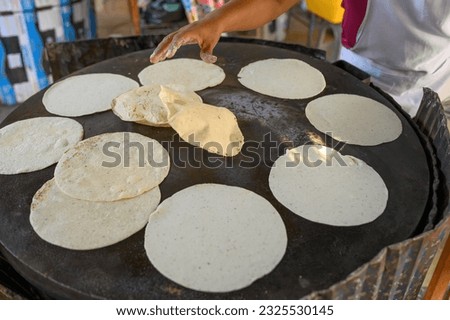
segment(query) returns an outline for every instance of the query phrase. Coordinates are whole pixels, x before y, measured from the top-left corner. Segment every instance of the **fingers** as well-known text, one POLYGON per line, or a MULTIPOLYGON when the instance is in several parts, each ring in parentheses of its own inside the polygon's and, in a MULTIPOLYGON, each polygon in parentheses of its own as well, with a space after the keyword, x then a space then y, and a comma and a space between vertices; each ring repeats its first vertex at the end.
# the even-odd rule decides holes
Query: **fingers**
POLYGON ((208 63, 215 63, 217 60, 217 56, 213 55, 213 50, 218 41, 214 41, 213 43, 205 43, 205 42, 200 45, 201 49, 200 56, 202 60, 208 63))
POLYGON ((210 63, 215 63, 217 60, 217 56, 214 55, 210 53, 201 51, 200 54, 201 59, 205 62, 210 63))
POLYGON ((209 30, 204 31, 205 27, 194 22, 193 24, 186 26, 175 32, 170 34, 164 38, 154 51, 150 58, 150 62, 155 63, 162 61, 168 58, 172 58, 181 46, 185 45, 198 43, 201 49, 200 56, 202 60, 208 63, 214 63, 217 61, 217 57, 212 54, 214 48, 218 42, 220 34, 217 35, 209 30))
POLYGON ((173 40, 169 47, 167 51, 166 55, 163 60, 168 58, 172 58, 180 47, 182 45, 174 41, 173 40))
POLYGON ((180 47, 185 45, 197 43, 197 41, 191 38, 182 31, 177 31, 177 32, 170 34, 164 38, 162 42, 158 46, 150 57, 150 62, 155 63, 162 61, 169 58, 172 58, 180 47))
POLYGON ((173 38, 172 42, 169 47, 167 53, 166 58, 172 58, 180 47, 186 45, 191 44, 195 44, 196 42, 195 40, 191 39, 186 36, 175 35, 173 38))
POLYGON ((165 37, 157 47, 154 51, 150 57, 150 62, 152 63, 156 63, 165 59, 166 59, 167 55, 168 52, 172 43, 175 33, 172 33, 165 37))

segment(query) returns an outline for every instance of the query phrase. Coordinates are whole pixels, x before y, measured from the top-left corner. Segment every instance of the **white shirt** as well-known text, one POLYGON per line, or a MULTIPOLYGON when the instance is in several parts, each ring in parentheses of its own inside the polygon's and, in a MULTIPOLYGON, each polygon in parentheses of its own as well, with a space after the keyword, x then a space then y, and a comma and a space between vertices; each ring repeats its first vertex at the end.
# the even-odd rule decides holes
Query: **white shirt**
POLYGON ((343 48, 341 52, 341 59, 348 61, 371 75, 373 83, 389 94, 412 116, 416 115, 422 96, 422 88, 427 87, 437 92, 443 100, 450 98, 450 0, 368 0, 366 15, 359 29, 355 46, 350 49, 343 48))

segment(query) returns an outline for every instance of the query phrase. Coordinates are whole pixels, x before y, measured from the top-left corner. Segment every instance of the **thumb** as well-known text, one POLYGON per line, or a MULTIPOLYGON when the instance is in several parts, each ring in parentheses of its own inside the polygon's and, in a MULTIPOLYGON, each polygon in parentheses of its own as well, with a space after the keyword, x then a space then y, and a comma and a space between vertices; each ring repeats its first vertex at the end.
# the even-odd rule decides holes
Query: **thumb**
POLYGON ((217 56, 213 55, 213 50, 217 42, 216 42, 212 44, 202 44, 201 47, 200 56, 202 60, 208 63, 215 63, 217 60, 217 56))

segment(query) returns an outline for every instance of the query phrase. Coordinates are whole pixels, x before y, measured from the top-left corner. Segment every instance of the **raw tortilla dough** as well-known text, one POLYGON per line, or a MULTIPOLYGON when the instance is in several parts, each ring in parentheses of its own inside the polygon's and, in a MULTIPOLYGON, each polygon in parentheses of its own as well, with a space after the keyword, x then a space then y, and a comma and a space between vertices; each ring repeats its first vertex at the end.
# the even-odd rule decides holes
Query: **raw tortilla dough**
POLYGON ((306 63, 296 59, 267 59, 251 63, 242 68, 238 75, 239 82, 244 86, 259 93, 279 98, 292 99, 305 99, 316 95, 323 91, 326 85, 324 77, 320 71, 306 63))
POLYGON ((44 240, 55 245, 74 250, 87 250, 100 248, 114 244, 127 238, 143 228, 147 224, 150 213, 154 211, 160 202, 160 192, 158 187, 135 198, 113 202, 96 202, 74 199, 64 194, 57 186, 53 178, 40 188, 33 198, 31 208, 30 223, 37 234, 44 240))
POLYGON ((140 72, 138 76, 142 85, 158 84, 165 85, 183 85, 187 91, 197 91, 220 84, 225 78, 225 74, 222 68, 216 65, 207 63, 200 60, 184 58, 164 61, 147 67, 140 72))
POLYGON ((180 136, 183 140, 193 145, 198 146, 210 152, 225 156, 235 156, 239 153, 244 143, 244 137, 238 125, 236 117, 231 111, 226 108, 203 104, 196 104, 182 109, 169 119, 169 124, 180 136))
POLYGON ((337 226, 350 226, 359 225, 371 222, 381 215, 386 207, 388 196, 388 191, 383 180, 377 172, 363 161, 354 157, 343 155, 329 147, 310 145, 305 145, 290 150, 276 161, 271 170, 269 178, 269 185, 272 192, 279 202, 296 214, 306 219, 320 223, 337 226))
POLYGON ((168 119, 175 113, 174 104, 180 105, 184 105, 195 102, 202 102, 201 97, 192 91, 184 91, 182 87, 178 86, 174 86, 168 87, 154 84, 133 89, 119 96, 112 101, 112 110, 118 117, 125 121, 131 121, 150 126, 169 126, 168 119))
POLYGON ((396 114, 386 106, 372 99, 356 95, 344 94, 336 94, 332 95, 324 96, 314 100, 307 105, 305 112, 308 119, 317 130, 332 135, 333 139, 346 142, 352 144, 367 146, 372 146, 392 141, 398 138, 402 131, 402 123, 396 114))
POLYGON ((59 115, 65 116, 76 117, 104 111, 111 109, 111 101, 118 96, 123 93, 139 86, 137 82, 122 75, 106 73, 100 73, 96 74, 89 74, 70 77, 54 84, 46 91, 42 100, 44 105, 48 112, 59 115))
POLYGON ((65 151, 81 140, 83 136, 83 127, 75 120, 57 117, 41 117, 18 121, 0 129, 0 174, 15 174, 35 171, 43 169, 59 161, 65 151))
POLYGON ((244 288, 273 270, 284 256, 287 244, 287 234, 282 220, 275 208, 264 198, 246 189, 216 184, 199 184, 180 191, 164 201, 150 217, 145 234, 145 249, 151 262, 159 272, 176 283, 191 289, 209 292, 226 292, 244 288))
POLYGON ((167 152, 160 143, 152 139, 136 133, 125 132, 103 134, 81 141, 65 153, 56 167, 55 172, 56 183, 61 190, 69 196, 77 199, 93 201, 112 201, 135 197, 158 186, 168 174, 170 167, 170 160, 167 152))

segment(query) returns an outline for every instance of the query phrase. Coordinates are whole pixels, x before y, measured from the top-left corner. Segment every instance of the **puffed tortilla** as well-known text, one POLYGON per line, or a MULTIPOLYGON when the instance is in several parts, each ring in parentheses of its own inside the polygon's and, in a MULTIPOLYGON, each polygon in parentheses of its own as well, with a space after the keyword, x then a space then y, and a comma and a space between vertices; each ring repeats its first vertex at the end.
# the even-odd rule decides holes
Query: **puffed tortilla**
POLYGON ((53 84, 44 94, 42 101, 47 111, 53 114, 64 116, 75 117, 106 111, 111 109, 111 101, 121 94, 139 86, 137 82, 127 77, 121 75, 108 73, 95 73, 83 75, 73 76, 53 84))
POLYGON ((103 134, 81 141, 63 155, 55 170, 55 177, 58 187, 69 196, 78 199, 92 201, 113 201, 135 197, 158 186, 168 174, 170 167, 170 161, 168 153, 158 141, 136 133, 125 132, 103 134))
POLYGON ((326 82, 324 76, 319 70, 300 60, 294 59, 277 59, 273 58, 254 62, 242 68, 238 75, 239 82, 244 86, 259 93, 278 98, 293 99, 303 99, 315 96, 322 92, 326 86, 326 82))
POLYGON ((45 168, 59 161, 65 151, 81 140, 83 136, 83 128, 81 124, 74 120, 65 118, 55 117, 41 117, 18 121, 0 129, 0 174, 16 174, 37 171, 45 168))
POLYGON ((45 241, 64 248, 75 250, 90 250, 108 246, 124 240, 145 227, 148 221, 151 212, 155 210, 159 203, 161 195, 158 187, 134 198, 112 202, 97 202, 80 200, 72 198, 63 193, 57 186, 54 179, 45 183, 37 192, 33 198, 31 206, 30 222, 35 232, 45 241))
POLYGON ((116 98, 112 102, 112 110, 118 117, 125 121, 131 121, 150 126, 158 126, 169 127, 168 120, 175 111, 174 104, 181 105, 185 105, 189 103, 202 102, 201 97, 192 91, 185 91, 181 86, 174 86, 168 87, 154 84, 137 88, 124 93, 116 98))
POLYGON ((274 269, 284 256, 287 244, 287 236, 284 224, 276 209, 264 198, 248 190, 242 188, 215 184, 202 184, 192 186, 179 192, 162 202, 155 212, 151 214, 145 235, 145 249, 150 261, 156 269, 169 279, 187 288, 207 292, 227 292, 237 290, 248 286, 274 269))
POLYGON ((161 85, 183 85, 187 91, 197 91, 205 89, 209 87, 213 87, 223 82, 225 78, 225 73, 222 68, 216 65, 207 63, 201 60, 185 58, 167 60, 151 65, 142 70, 138 75, 138 77, 142 85, 160 84, 161 85))
POLYGON ((346 94, 335 94, 321 97, 310 102, 307 106, 305 112, 308 119, 317 130, 332 136, 333 139, 357 145, 372 146, 393 141, 397 139, 402 132, 402 124, 398 116, 386 106, 379 102, 369 98, 356 95, 346 94))
POLYGON ((175 115, 169 119, 169 124, 180 136, 183 140, 195 146, 198 146, 210 152, 225 156, 234 156, 240 153, 244 142, 244 137, 238 125, 236 117, 231 111, 226 108, 197 103, 181 109, 175 115))
POLYGON ((383 213, 386 207, 388 199, 388 190, 383 180, 375 170, 363 161, 352 156, 344 155, 328 147, 312 145, 305 145, 290 150, 274 162, 269 178, 269 187, 278 201, 294 213, 308 220, 324 224, 336 226, 353 226, 365 224, 373 221, 383 213))

